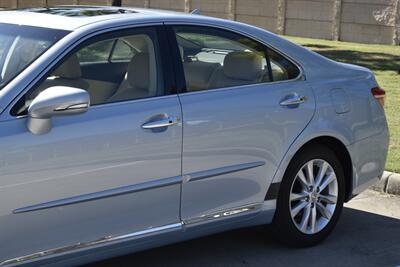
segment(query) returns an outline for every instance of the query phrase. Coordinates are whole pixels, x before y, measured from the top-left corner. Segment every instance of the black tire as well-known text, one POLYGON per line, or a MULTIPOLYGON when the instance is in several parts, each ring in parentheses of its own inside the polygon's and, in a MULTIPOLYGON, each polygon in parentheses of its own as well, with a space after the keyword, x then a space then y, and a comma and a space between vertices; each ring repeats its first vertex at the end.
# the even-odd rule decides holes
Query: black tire
POLYGON ((286 171, 280 187, 277 203, 277 209, 271 226, 273 235, 275 236, 277 240, 288 245, 298 247, 307 247, 316 245, 322 241, 331 233, 339 219, 343 206, 345 195, 345 178, 342 166, 340 162, 333 151, 327 147, 322 145, 314 145, 304 149, 293 158, 286 171), (335 172, 338 184, 338 193, 336 207, 328 224, 320 231, 314 234, 306 234, 300 231, 293 222, 290 212, 290 198, 289 200, 292 184, 299 170, 308 162, 314 159, 322 159, 329 163, 335 172))

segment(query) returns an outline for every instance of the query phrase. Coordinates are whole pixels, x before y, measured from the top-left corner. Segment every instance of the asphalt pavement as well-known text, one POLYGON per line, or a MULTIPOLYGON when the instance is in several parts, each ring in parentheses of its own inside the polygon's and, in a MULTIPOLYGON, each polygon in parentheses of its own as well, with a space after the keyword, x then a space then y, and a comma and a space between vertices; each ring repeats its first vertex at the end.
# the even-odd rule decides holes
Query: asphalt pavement
POLYGON ((341 218, 336 228, 329 238, 316 247, 301 249, 289 248, 278 243, 259 228, 253 228, 237 230, 180 243, 112 259, 90 265, 90 267, 99 267, 149 266, 153 267, 170 266, 205 266, 210 267, 277 266, 381 266, 400 267, 400 197, 369 190, 346 204, 341 218))

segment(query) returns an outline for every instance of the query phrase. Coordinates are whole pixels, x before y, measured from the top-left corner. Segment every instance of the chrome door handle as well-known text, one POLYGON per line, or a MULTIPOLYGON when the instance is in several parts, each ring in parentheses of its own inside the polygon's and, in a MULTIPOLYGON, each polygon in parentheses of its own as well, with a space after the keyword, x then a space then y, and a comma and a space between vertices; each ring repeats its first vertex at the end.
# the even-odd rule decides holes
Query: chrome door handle
POLYGON ((298 105, 303 103, 307 101, 307 98, 304 96, 303 96, 294 95, 280 102, 280 105, 283 106, 287 106, 298 105))
POLYGON ((179 123, 179 119, 176 117, 169 117, 164 119, 163 119, 146 123, 141 126, 144 129, 154 129, 166 127, 177 125, 179 123))

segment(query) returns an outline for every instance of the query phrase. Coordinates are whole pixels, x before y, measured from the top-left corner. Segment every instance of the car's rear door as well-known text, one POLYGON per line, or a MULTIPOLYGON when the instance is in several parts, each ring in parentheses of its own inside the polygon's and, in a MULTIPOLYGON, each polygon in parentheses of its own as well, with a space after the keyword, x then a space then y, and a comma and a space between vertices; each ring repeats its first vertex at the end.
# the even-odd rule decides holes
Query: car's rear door
POLYGON ((176 50, 181 56, 181 73, 186 79, 186 92, 179 95, 183 112, 183 175, 181 215, 186 224, 208 221, 235 214, 253 211, 263 203, 269 185, 282 158, 290 145, 311 119, 314 111, 314 101, 312 92, 305 81, 301 79, 301 70, 292 62, 273 50, 245 36, 212 27, 171 25, 170 36, 174 35, 179 46, 176 50))
MULTIPOLYGON (((177 95, 172 94, 173 76, 164 66, 169 62, 160 47, 163 34, 159 27, 154 26, 113 32, 98 36, 83 43, 72 53, 60 61, 60 64, 18 101, 12 111, 15 116, 0 122, 0 237, 0 262, 15 263, 15 258, 21 262, 49 255, 55 255, 91 247, 162 232, 180 227, 181 151, 182 140, 181 109, 177 95), (140 53, 133 55, 120 83, 116 84, 112 95, 90 107, 86 114, 53 118, 51 132, 41 135, 34 135, 26 129, 27 118, 23 110, 37 90, 41 91, 52 85, 75 86, 87 86, 92 97, 100 83, 85 79, 77 69, 81 68, 78 53, 91 53, 84 48, 103 39, 129 37, 130 42, 140 46, 140 53)), ((99 82, 103 78, 98 72, 99 82)))

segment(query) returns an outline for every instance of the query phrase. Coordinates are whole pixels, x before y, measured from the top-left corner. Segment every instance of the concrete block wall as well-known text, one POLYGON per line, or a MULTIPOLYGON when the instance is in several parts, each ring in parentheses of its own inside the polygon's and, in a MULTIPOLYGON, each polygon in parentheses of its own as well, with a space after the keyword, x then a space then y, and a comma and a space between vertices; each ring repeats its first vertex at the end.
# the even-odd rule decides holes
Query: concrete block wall
POLYGON ((184 10, 184 1, 166 0, 153 0, 149 2, 149 7, 151 8, 160 9, 164 9, 183 12, 184 10))
MULTIPOLYGON (((122 0, 122 5, 129 6, 163 9, 186 12, 200 8, 201 14, 216 17, 234 20, 250 24, 281 34, 306 37, 368 43, 395 44, 400 44, 400 0, 122 0)), ((0 0, 0 7, 12 8, 51 5, 75 4, 90 5, 110 5, 112 0, 0 0)))
POLYGON ((333 0, 287 0, 286 7, 286 27, 285 34, 304 37, 328 39, 331 39, 332 18, 333 0))
POLYGON ((78 4, 83 5, 111 5, 112 1, 113 0, 77 0, 78 4))
POLYGON ((389 44, 393 42, 393 35, 395 24, 394 16, 395 2, 397 1, 389 0, 343 0, 342 6, 341 29, 340 40, 346 41, 368 43, 382 43, 389 44))
POLYGON ((189 1, 190 10, 200 9, 202 14, 227 19, 232 19, 257 26, 275 32, 288 35, 366 43, 399 44, 400 34, 395 25, 399 28, 399 19, 395 19, 397 4, 400 0, 221 0, 217 1, 211 0, 124 0, 122 5, 133 6, 144 6, 144 2, 150 2, 150 7, 185 11, 185 2, 189 1), (279 12, 279 5, 283 6, 283 11, 279 12), (281 23, 281 29, 279 29, 279 19, 281 23), (153 5, 153 1, 157 3, 153 5))
POLYGON ((15 7, 14 6, 15 3, 16 5, 15 1, 11 0, 0 0, 0 7, 7 8, 15 7))
POLYGON ((124 6, 142 7, 149 7, 145 5, 147 4, 145 3, 148 1, 144 0, 124 0, 123 3, 124 6))
POLYGON ((78 1, 68 0, 47 0, 48 3, 46 3, 50 6, 63 5, 67 5, 76 4, 72 2, 76 2, 78 1))
POLYGON ((278 0, 236 0, 236 20, 245 23, 254 25, 258 27, 266 29, 273 32, 276 32, 277 18, 277 8, 278 0))
POLYGON ((220 0, 216 1, 212 0, 192 0, 191 2, 190 9, 194 10, 195 9, 199 9, 203 15, 211 16, 221 18, 228 19, 229 15, 229 0, 220 0))
POLYGON ((0 0, 0 7, 5 8, 16 8, 35 7, 49 5, 49 6, 60 5, 72 5, 76 4, 85 5, 111 5, 112 1, 113 0, 0 0))
POLYGON ((29 7, 41 6, 46 3, 42 0, 27 0, 23 1, 1 1, 6 3, 5 3, 7 8, 8 6, 13 8, 22 7, 20 8, 29 7))

